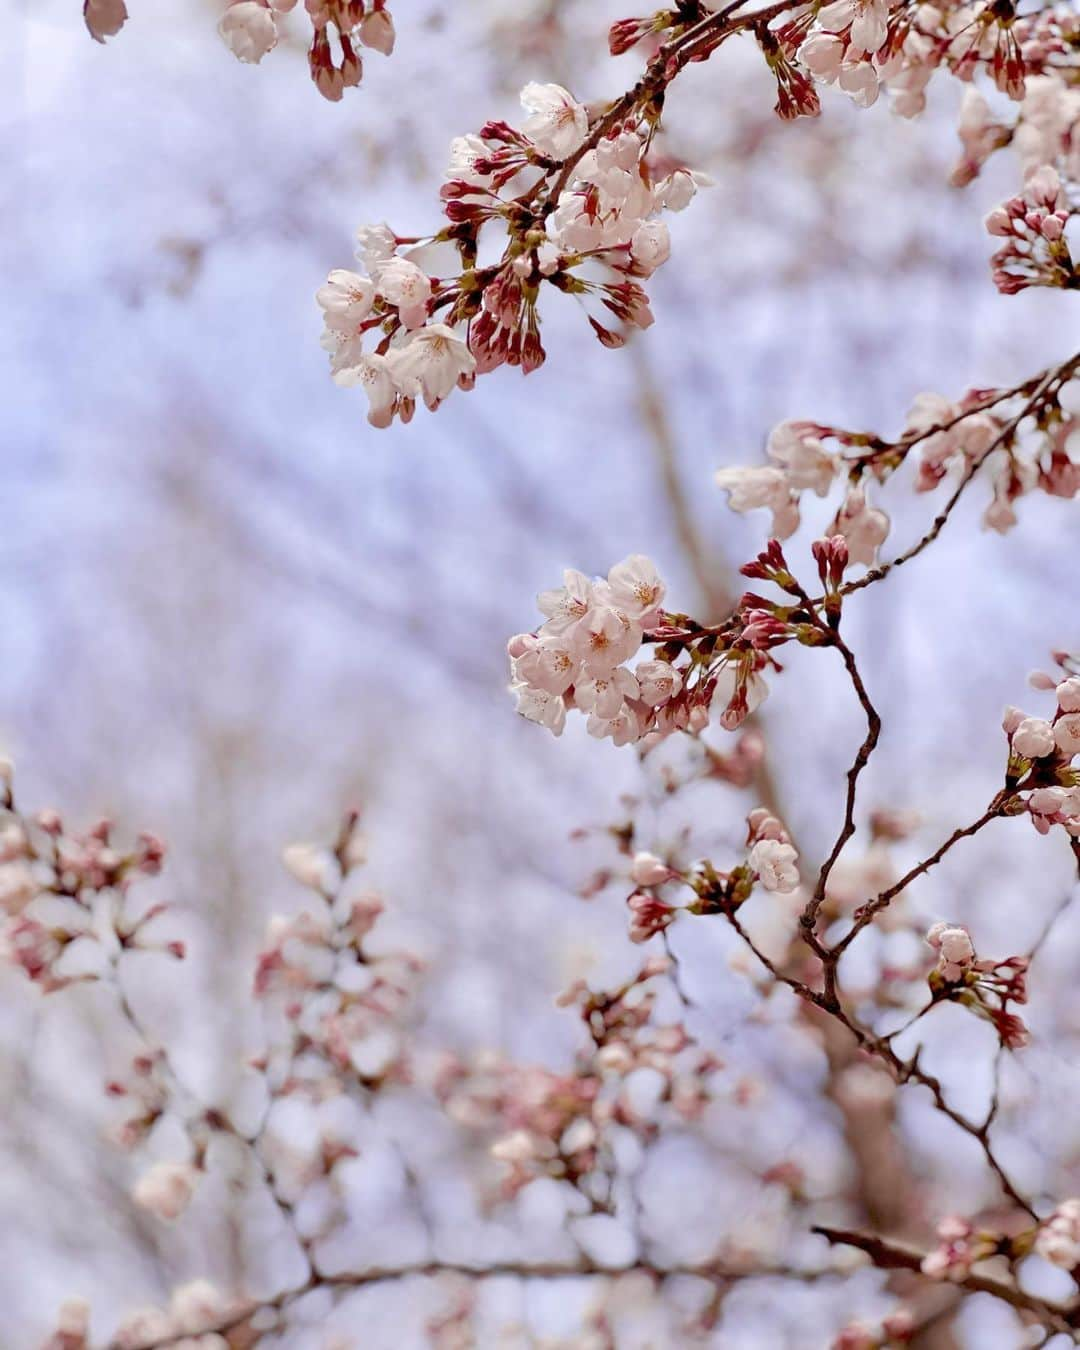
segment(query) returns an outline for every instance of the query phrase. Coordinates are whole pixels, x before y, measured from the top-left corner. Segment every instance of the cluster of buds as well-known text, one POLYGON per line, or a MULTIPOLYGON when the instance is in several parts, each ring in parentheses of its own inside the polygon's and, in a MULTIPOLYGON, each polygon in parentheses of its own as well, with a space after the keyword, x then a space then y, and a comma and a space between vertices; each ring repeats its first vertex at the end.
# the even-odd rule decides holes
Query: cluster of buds
POLYGON ((1061 825, 1074 838, 1080 838, 1080 773, 1073 762, 1080 751, 1080 674, 1072 673, 1074 663, 1065 655, 1065 679, 1038 672, 1030 678, 1037 689, 1055 693, 1056 709, 1051 719, 1027 716, 1017 708, 1006 709, 1003 727, 1009 738, 1010 750, 1006 781, 1009 787, 1027 795, 1021 798, 1037 830, 1045 835, 1054 824, 1061 825))
POLYGON ((906 1308, 899 1308, 875 1325, 860 1321, 850 1323, 839 1332, 832 1342, 829 1350, 902 1350, 911 1343, 918 1329, 915 1319, 906 1308))
POLYGON ((798 855, 783 824, 765 808, 755 808, 747 817, 746 859, 728 871, 721 871, 709 860, 703 860, 679 877, 696 893, 697 899, 686 907, 688 913, 697 915, 732 914, 750 897, 756 885, 771 893, 792 894, 799 888, 798 855))
MULTIPOLYGON (((653 59, 658 63, 681 43, 692 44, 694 61, 706 61, 726 35, 721 27, 708 32, 708 21, 715 18, 717 11, 698 0, 677 0, 675 8, 657 11, 651 15, 617 20, 608 31, 609 49, 613 55, 619 55, 642 43, 654 46, 662 38, 664 44, 653 59)), ((800 116, 817 116, 820 112, 820 101, 811 77, 795 63, 796 50, 810 20, 802 5, 795 3, 796 18, 774 31, 767 22, 754 25, 752 31, 777 85, 776 113, 784 120, 792 120, 800 116)))
POLYGON ((242 1306, 204 1279, 198 1279, 177 1287, 172 1293, 167 1308, 149 1306, 128 1315, 117 1329, 111 1344, 118 1350, 142 1350, 146 1345, 163 1343, 174 1344, 178 1347, 207 1347, 221 1344, 214 1330, 220 1324, 236 1320, 240 1315, 242 1306))
POLYGON ((938 1245, 925 1256, 921 1263, 922 1273, 931 1279, 961 1281, 969 1276, 975 1264, 1008 1249, 1008 1240, 990 1231, 977 1231, 968 1220, 955 1215, 943 1218, 937 1225, 938 1245))
POLYGON ((820 646, 833 640, 832 634, 842 601, 841 583, 850 555, 850 547, 842 535, 836 534, 814 542, 812 552, 827 593, 820 603, 813 601, 791 571, 779 540, 773 538, 757 557, 741 567, 740 574, 750 579, 770 582, 795 600, 794 604, 776 602, 751 592, 744 593, 734 617, 738 641, 765 652, 792 640, 808 646, 820 646))
POLYGON ((1065 231, 1073 211, 1067 200, 1058 171, 1053 166, 1045 165, 1029 174, 1021 193, 993 210, 985 219, 988 233, 1005 241, 991 259, 994 284, 1002 294, 1013 294, 1034 285, 1074 289, 1080 286, 1080 273, 1071 255, 1065 231))
POLYGON ((800 880, 797 864, 798 855, 783 824, 765 808, 756 808, 747 818, 748 831, 747 840, 748 854, 747 865, 764 888, 769 892, 792 893, 799 887, 800 880))
POLYGON ((597 1202, 608 1192, 611 1149, 606 1137, 614 1127, 634 1132, 644 1143, 656 1138, 668 1114, 683 1122, 698 1120, 715 1091, 712 1080, 722 1066, 715 1056, 695 1045, 682 1025, 654 1025, 655 980, 669 968, 665 958, 647 960, 635 976, 614 991, 593 992, 580 982, 560 997, 560 1005, 576 1007, 588 1031, 589 1045, 577 1055, 572 1072, 560 1073, 538 1066, 522 1066, 496 1058, 468 1065, 455 1057, 447 1059, 436 1079, 436 1092, 450 1118, 470 1129, 495 1135, 490 1151, 502 1170, 500 1193, 508 1199, 541 1176, 570 1183, 597 1202), (659 1087, 647 1103, 633 1089, 632 1076, 640 1070, 650 1070, 659 1087))
POLYGON ((766 508, 772 513, 772 533, 782 540, 794 533, 800 523, 800 497, 807 490, 825 498, 839 474, 847 481, 847 490, 827 533, 846 540, 849 564, 873 565, 891 526, 886 513, 868 502, 869 484, 883 483, 911 457, 917 462, 916 491, 925 492, 937 488, 950 473, 962 474, 985 464, 993 494, 983 516, 985 526, 1003 533, 1016 524, 1016 499, 1036 489, 1065 499, 1080 493, 1080 463, 1074 458, 1077 427, 1076 414, 1063 408, 1063 394, 1070 386, 1067 379, 1042 391, 1030 412, 1034 428, 1021 434, 1015 409, 1041 384, 1042 376, 1011 389, 973 389, 955 403, 936 393, 921 393, 915 398, 900 436, 896 439, 804 421, 782 423, 769 435, 767 465, 723 469, 716 474, 717 484, 729 492, 729 505, 738 512, 766 508))
POLYGON ((401 1034, 401 1021, 412 1000, 413 985, 424 964, 410 951, 375 955, 364 944, 384 909, 381 900, 355 886, 357 871, 367 856, 356 813, 348 814, 333 848, 297 844, 285 851, 284 860, 292 876, 322 903, 291 918, 273 918, 255 969, 254 991, 257 998, 272 1001, 282 1014, 282 1039, 256 1066, 266 1071, 271 1085, 285 1092, 318 1096, 327 1083, 346 1076, 374 1088, 384 1081, 406 1081, 411 1073, 401 1034))
MULTIPOLYGON (((799 888, 798 855, 783 824, 767 808, 752 809, 747 818, 746 859, 728 872, 720 872, 708 860, 685 868, 648 850, 632 849, 635 825, 610 828, 622 854, 629 856, 629 877, 634 887, 626 901, 630 914, 629 939, 637 945, 665 932, 682 910, 692 914, 731 912, 747 899, 758 883, 767 891, 790 895, 799 888), (698 898, 684 907, 671 902, 661 892, 671 884, 690 888, 698 898)), ((595 878, 587 893, 594 894, 620 875, 620 870, 606 868, 595 878)))
POLYGON ((970 81, 978 70, 987 73, 1001 91, 1016 99, 1023 97, 1025 65, 1013 28, 1014 12, 1010 3, 923 5, 913 15, 906 6, 892 6, 888 0, 836 0, 818 9, 811 24, 799 16, 778 28, 777 33, 796 60, 822 84, 838 86, 860 108, 875 103, 883 86, 891 93, 893 110, 908 118, 924 111, 928 84, 936 69, 947 68, 960 80, 970 81))
POLYGON ((889 0, 833 0, 817 11, 812 26, 795 53, 797 61, 823 84, 836 85, 860 108, 871 106, 877 100, 881 79, 881 63, 897 40, 898 24, 890 25, 889 0))
MULTIPOLYGON (((305 7, 314 31, 308 57, 312 80, 321 94, 330 101, 340 101, 346 88, 358 86, 362 77, 362 59, 356 47, 361 46, 389 55, 393 50, 395 35, 393 21, 384 0, 305 0, 305 7)), ((282 16, 295 8, 298 0, 232 0, 218 24, 220 36, 231 52, 242 62, 257 64, 277 45, 282 16)))
MULTIPOLYGON (((173 1289, 167 1308, 149 1307, 127 1316, 117 1329, 110 1343, 114 1350, 143 1350, 148 1345, 167 1344, 179 1348, 209 1347, 224 1344, 214 1332, 215 1328, 238 1315, 239 1307, 208 1281, 199 1278, 173 1289)), ((69 1299, 60 1307, 55 1330, 43 1345, 42 1350, 90 1350, 90 1307, 83 1299, 69 1299)))
POLYGON ((433 236, 402 239, 384 226, 361 228, 359 253, 365 272, 335 271, 318 296, 326 321, 323 344, 330 354, 333 378, 341 385, 362 385, 369 397, 369 422, 383 428, 396 417, 409 420, 419 396, 434 410, 456 386, 470 388, 476 376, 508 363, 529 374, 545 360, 537 307, 542 287, 598 303, 606 321, 590 313, 589 323, 604 346, 621 346, 625 338, 610 321, 643 329, 654 321, 641 283, 669 257, 667 225, 655 218, 660 209, 681 210, 693 197, 700 179, 686 170, 654 171, 648 153, 658 111, 646 106, 587 145, 590 124, 587 110, 559 85, 527 84, 520 97, 528 115, 519 130, 500 120, 453 141, 442 197, 448 224, 433 236), (499 261, 479 266, 480 234, 493 223, 506 233, 499 261), (450 276, 439 278, 421 269, 420 261, 441 256, 450 264, 450 276))
POLYGON ((989 0, 982 4, 960 4, 947 13, 939 29, 950 39, 942 54, 943 63, 961 80, 970 82, 980 71, 990 76, 999 91, 1015 101, 1023 99, 1028 68, 1015 31, 1016 10, 1011 0, 989 0))
POLYGON ((1021 1048, 1028 1043, 1029 1033, 1022 1019, 1009 1011, 1009 1003, 1024 1005, 1027 1001, 1026 979, 1029 962, 1027 957, 1015 956, 999 962, 978 959, 970 934, 961 926, 939 921, 926 934, 927 943, 939 954, 937 964, 927 980, 935 999, 956 1002, 992 1024, 1003 1047, 1011 1050, 1021 1048))
MULTIPOLYGON (((319 92, 330 101, 340 101, 346 88, 359 86, 362 76, 362 60, 357 47, 363 47, 390 56, 395 43, 395 28, 385 0, 305 0, 304 6, 313 31, 308 60, 312 79, 319 92)), ((229 0, 218 25, 219 37, 240 62, 258 64, 277 45, 284 16, 297 7, 297 0, 229 0)), ((88 32, 100 43, 117 34, 129 17, 125 0, 84 0, 83 13, 88 32)))
POLYGON ((0 909, 8 916, 0 932, 0 953, 47 994, 74 983, 105 978, 123 951, 157 951, 181 960, 185 944, 159 935, 156 920, 167 911, 167 904, 157 903, 140 911, 130 895, 136 881, 159 873, 165 851, 158 838, 144 833, 129 850, 115 847, 111 822, 103 820, 84 833, 68 832, 57 812, 45 809, 29 819, 16 810, 12 799, 10 764, 0 770, 0 909))
POLYGON ((632 942, 640 944, 665 931, 674 920, 678 912, 677 908, 669 904, 656 892, 669 882, 685 880, 683 872, 665 862, 651 851, 639 851, 633 855, 629 875, 637 888, 626 898, 631 917, 629 936, 632 942))
MULTIPOLYGON (((1023 98, 1014 121, 1008 124, 1000 120, 980 92, 970 87, 965 91, 957 127, 964 153, 952 173, 952 183, 964 186, 977 176, 991 155, 1008 144, 1016 150, 1025 177, 1046 166, 1057 168, 1063 179, 1074 182, 1080 178, 1080 95, 1063 80, 1060 73, 1045 73, 1028 76, 1023 98)), ((1066 63, 1046 67, 1060 72, 1066 68, 1066 63)))
MULTIPOLYGON (((678 910, 655 893, 653 886, 658 883, 643 882, 642 889, 637 889, 628 896, 627 903, 630 915, 629 939, 636 944, 640 944, 665 931, 677 915, 678 910)), ((635 860, 635 871, 638 871, 638 859, 648 859, 653 855, 641 854, 635 860)))

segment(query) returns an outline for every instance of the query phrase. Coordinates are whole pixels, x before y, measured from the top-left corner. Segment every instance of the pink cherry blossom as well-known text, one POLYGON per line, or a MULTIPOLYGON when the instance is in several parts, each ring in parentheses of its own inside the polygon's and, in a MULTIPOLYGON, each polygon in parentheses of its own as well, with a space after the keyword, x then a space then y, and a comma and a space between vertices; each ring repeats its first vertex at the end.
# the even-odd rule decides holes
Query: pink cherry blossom
POLYGON ((521 102, 528 115, 521 129, 544 152, 559 160, 566 158, 579 148, 585 138, 588 128, 588 118, 585 108, 574 100, 567 90, 556 84, 529 83, 521 92, 521 102))
POLYGON ((1012 733, 1011 744, 1016 753, 1028 759, 1041 758, 1052 754, 1055 748, 1055 735, 1050 723, 1042 719, 1031 717, 1025 717, 1012 733))
POLYGON ((199 1170, 189 1163, 159 1162, 150 1167, 138 1180, 133 1191, 133 1197, 137 1204, 153 1213, 157 1218, 168 1221, 176 1220, 189 1206, 198 1184, 199 1170))
POLYGON ((633 554, 610 569, 607 577, 608 591, 612 605, 631 618, 639 620, 655 611, 663 600, 666 589, 652 560, 642 554, 633 554))
POLYGON ((277 42, 278 35, 274 15, 270 8, 259 0, 235 0, 224 13, 218 25, 219 34, 234 56, 243 62, 257 64, 273 49, 277 42))
POLYGON ((797 852, 791 844, 771 838, 762 838, 754 845, 748 856, 749 867, 757 873, 762 884, 769 891, 784 893, 793 891, 798 887, 800 878, 796 864, 797 852))
POLYGON ((463 381, 468 381, 476 368, 476 360, 464 342, 445 324, 433 323, 414 329, 402 346, 393 348, 388 359, 390 369, 396 384, 408 397, 422 397, 428 409, 434 409, 463 381))

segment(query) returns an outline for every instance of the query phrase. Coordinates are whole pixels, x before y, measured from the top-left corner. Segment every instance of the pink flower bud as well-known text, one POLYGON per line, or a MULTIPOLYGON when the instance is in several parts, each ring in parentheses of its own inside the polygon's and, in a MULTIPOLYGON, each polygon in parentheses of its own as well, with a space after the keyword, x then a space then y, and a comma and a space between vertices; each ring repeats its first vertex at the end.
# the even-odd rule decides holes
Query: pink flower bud
POLYGON ((1080 712, 1080 676, 1071 676, 1056 687, 1056 694, 1058 706, 1062 712, 1069 713, 1080 712))
POLYGON ((643 851, 635 855, 631 868, 631 876, 636 885, 643 886, 657 886, 678 876, 670 867, 652 853, 643 851))

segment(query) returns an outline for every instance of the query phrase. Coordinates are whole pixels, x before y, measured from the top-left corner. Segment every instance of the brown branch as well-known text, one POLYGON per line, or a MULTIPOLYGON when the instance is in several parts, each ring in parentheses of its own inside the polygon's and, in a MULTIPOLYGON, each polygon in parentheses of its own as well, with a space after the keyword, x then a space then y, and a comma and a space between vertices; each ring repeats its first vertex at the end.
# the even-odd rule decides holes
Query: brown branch
MULTIPOLYGON (((667 1267, 641 1261, 624 1267, 611 1267, 584 1260, 576 1262, 497 1262, 485 1265, 451 1261, 430 1261, 395 1267, 370 1267, 362 1271, 323 1275, 316 1272, 303 1284, 268 1299, 251 1300, 201 1329, 198 1335, 224 1335, 244 1329, 253 1317, 262 1312, 284 1313, 294 1303, 317 1289, 348 1291, 414 1278, 461 1277, 475 1279, 514 1278, 524 1279, 598 1278, 614 1280, 629 1274, 644 1273, 659 1283, 676 1276, 689 1276, 717 1282, 732 1282, 752 1278, 780 1278, 804 1282, 838 1277, 840 1272, 831 1268, 802 1270, 779 1265, 757 1267, 711 1261, 667 1267)), ((124 1339, 123 1350, 170 1350, 190 1340, 192 1332, 178 1333, 134 1344, 124 1339)), ((121 1350, 121 1342, 115 1339, 109 1342, 106 1350, 121 1350)))
POLYGON ((740 30, 767 23, 790 9, 800 7, 801 0, 783 0, 744 16, 736 18, 733 13, 747 0, 738 1, 707 15, 680 35, 661 46, 636 84, 613 102, 593 125, 581 146, 561 162, 560 172, 544 198, 544 214, 554 210, 560 195, 570 181, 577 163, 613 129, 647 103, 661 96, 686 65, 705 58, 727 37, 740 30))
POLYGON ((913 881, 939 863, 954 845, 962 839, 972 836, 993 820, 1006 814, 1006 808, 1012 796, 1004 790, 997 794, 986 810, 977 819, 966 826, 957 828, 935 852, 909 870, 901 879, 855 911, 853 926, 840 942, 831 949, 830 957, 837 962, 860 932, 913 881))
MULTIPOLYGON (((997 1298, 1024 1312, 1034 1315, 1044 1326, 1052 1327, 1056 1333, 1068 1335, 1075 1343, 1080 1335, 1074 1320, 1080 1311, 1076 1304, 1066 1305, 1038 1298, 1015 1286, 987 1276, 970 1273, 966 1276, 950 1282, 973 1293, 985 1293, 997 1298)), ((868 1255, 875 1266, 889 1270, 906 1270, 921 1273, 922 1260, 926 1254, 913 1247, 854 1231, 815 1225, 811 1231, 826 1238, 831 1244, 855 1247, 868 1255)))
POLYGON ((827 629, 832 635, 832 641, 840 652, 853 687, 867 719, 867 733, 847 774, 848 783, 843 824, 831 850, 820 870, 813 894, 800 917, 800 924, 805 939, 823 958, 827 994, 835 990, 836 960, 829 960, 816 935, 816 921, 824 901, 829 876, 844 847, 855 831, 854 817, 858 780, 878 743, 882 726, 881 719, 868 695, 853 653, 836 631, 827 629))

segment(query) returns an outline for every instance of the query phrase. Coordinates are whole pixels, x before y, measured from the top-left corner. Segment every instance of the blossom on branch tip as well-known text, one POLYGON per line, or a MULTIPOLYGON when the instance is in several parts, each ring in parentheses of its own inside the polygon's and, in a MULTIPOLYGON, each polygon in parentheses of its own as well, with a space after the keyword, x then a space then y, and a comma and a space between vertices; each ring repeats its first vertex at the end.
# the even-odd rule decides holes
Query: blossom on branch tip
POLYGON ((939 970, 945 980, 957 980, 975 961, 975 950, 969 934, 963 927, 945 922, 939 922, 932 926, 926 936, 926 942, 939 953, 939 970))
POLYGON ((783 893, 789 893, 797 889, 800 881, 796 862, 798 855, 792 844, 768 838, 758 841, 749 852, 748 859, 749 866, 756 873, 766 890, 783 893))
POLYGON ((567 90, 556 84, 541 84, 533 82, 525 86, 521 93, 521 102, 528 115, 521 129, 545 153, 559 160, 566 159, 582 145, 588 130, 588 118, 585 108, 574 100, 567 90))
POLYGON ((671 924, 676 916, 677 911, 652 893, 637 891, 628 896, 627 904, 631 914, 631 922, 629 932, 630 941, 636 944, 642 943, 662 932, 671 924))
POLYGON ((924 1257, 921 1263, 922 1273, 931 1279, 961 1281, 969 1275, 973 1264, 993 1253, 994 1245, 986 1242, 985 1235, 976 1233, 972 1225, 966 1220, 957 1216, 948 1216, 940 1221, 937 1227, 938 1246, 924 1257))

